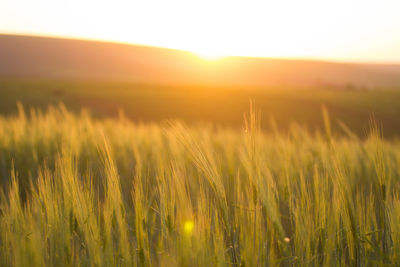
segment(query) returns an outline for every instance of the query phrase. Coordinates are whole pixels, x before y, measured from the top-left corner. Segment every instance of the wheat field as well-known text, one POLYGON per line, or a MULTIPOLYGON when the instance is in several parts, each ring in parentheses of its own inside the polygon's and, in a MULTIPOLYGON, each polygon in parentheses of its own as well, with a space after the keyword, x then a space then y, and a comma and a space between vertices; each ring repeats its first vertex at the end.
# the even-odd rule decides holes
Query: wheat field
POLYGON ((311 132, 295 124, 285 133, 274 127, 268 132, 260 131, 259 114, 253 106, 245 118, 242 130, 225 128, 212 125, 186 125, 177 121, 158 123, 135 124, 122 115, 113 119, 94 119, 86 111, 74 115, 61 106, 44 112, 19 110, 19 114, 0 117, 0 176, 2 185, 0 193, 0 266, 398 266, 400 262, 400 144, 396 139, 382 140, 379 125, 372 122, 368 138, 360 139, 343 125, 346 135, 339 136, 332 133, 328 113, 324 109, 325 132, 311 132))

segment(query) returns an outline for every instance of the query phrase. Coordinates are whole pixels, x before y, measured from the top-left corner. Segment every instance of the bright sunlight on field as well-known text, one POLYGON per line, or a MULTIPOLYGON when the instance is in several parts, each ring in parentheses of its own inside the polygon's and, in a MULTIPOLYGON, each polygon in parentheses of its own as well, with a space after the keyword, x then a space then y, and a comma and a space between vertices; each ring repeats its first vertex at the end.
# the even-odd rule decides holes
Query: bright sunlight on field
POLYGON ((363 141, 354 136, 339 138, 330 135, 328 114, 324 111, 326 130, 325 134, 314 134, 294 125, 286 135, 276 130, 268 133, 260 132, 257 112, 248 113, 244 131, 221 128, 186 126, 178 122, 163 124, 134 124, 121 115, 119 119, 94 120, 86 112, 75 116, 62 107, 50 109, 47 113, 32 112, 29 116, 21 108, 18 116, 0 117, 0 175, 3 184, 0 201, 0 263, 4 266, 207 266, 385 266, 400 261, 400 217, 399 184, 400 145, 398 141, 383 141, 377 127, 372 124, 370 136, 363 141))
POLYGON ((400 0, 273 1, 189 0, 148 1, 48 0, 0 0, 0 267, 87 267, 204 267, 271 267, 345 267, 400 266, 400 33, 400 0))

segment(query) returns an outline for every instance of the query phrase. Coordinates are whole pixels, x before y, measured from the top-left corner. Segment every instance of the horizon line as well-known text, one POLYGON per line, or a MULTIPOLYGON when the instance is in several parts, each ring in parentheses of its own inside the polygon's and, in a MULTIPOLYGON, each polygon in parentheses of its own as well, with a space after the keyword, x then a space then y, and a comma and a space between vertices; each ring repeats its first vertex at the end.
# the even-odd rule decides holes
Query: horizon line
MULTIPOLYGON (((115 44, 131 46, 137 46, 162 49, 171 50, 190 53, 195 55, 200 53, 195 51, 187 49, 183 49, 174 47, 170 47, 160 46, 149 44, 128 42, 124 41, 114 40, 110 39, 94 38, 78 36, 36 33, 26 32, 13 32, 1 31, 0 36, 28 37, 36 38, 53 39, 76 41, 92 42, 97 43, 115 44)), ((343 64, 350 64, 355 65, 359 64, 368 65, 379 65, 396 66, 400 66, 400 61, 393 62, 383 61, 376 61, 356 60, 336 59, 328 57, 288 57, 282 56, 278 57, 270 56, 257 56, 235 55, 222 55, 221 58, 234 57, 245 58, 273 60, 299 61, 318 62, 324 63, 343 64)))

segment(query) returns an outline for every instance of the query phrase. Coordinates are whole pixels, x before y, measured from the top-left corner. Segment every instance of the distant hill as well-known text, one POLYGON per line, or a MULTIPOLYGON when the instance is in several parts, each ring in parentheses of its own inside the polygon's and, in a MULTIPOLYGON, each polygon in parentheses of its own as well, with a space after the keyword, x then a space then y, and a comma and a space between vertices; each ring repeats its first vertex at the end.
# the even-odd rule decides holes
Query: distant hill
POLYGON ((37 37, 5 35, 0 35, 0 77, 29 78, 70 79, 105 81, 122 81, 165 85, 178 84, 182 85, 191 84, 202 84, 248 86, 272 86, 279 85, 302 86, 327 86, 343 88, 355 88, 395 87, 400 86, 400 65, 362 64, 339 63, 299 60, 273 59, 238 57, 228 57, 213 61, 204 60, 189 52, 169 49, 103 42, 37 37))

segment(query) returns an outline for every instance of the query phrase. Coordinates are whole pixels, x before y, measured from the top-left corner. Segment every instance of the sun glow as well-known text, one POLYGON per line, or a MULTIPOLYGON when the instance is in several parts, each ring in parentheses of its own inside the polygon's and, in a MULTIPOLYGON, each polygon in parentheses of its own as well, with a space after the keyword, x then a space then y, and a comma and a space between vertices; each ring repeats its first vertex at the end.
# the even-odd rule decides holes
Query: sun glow
POLYGON ((347 0, 327 1, 313 0, 293 1, 289 0, 273 1, 250 0, 246 1, 216 0, 195 1, 191 0, 176 0, 164 1, 158 0, 138 1, 72 0, 68 1, 56 0, 2 0, 0 11, 0 32, 57 36, 113 41, 171 48, 193 51, 200 57, 206 60, 217 60, 223 55, 244 56, 314 58, 353 61, 385 61, 389 62, 400 61, 400 34, 400 20, 398 14, 400 7, 400 0, 388 0, 383 3, 377 0, 347 0))
POLYGON ((201 58, 205 60, 212 61, 214 61, 220 59, 224 57, 224 55, 214 52, 210 51, 207 51, 203 52, 195 52, 196 55, 201 58))

